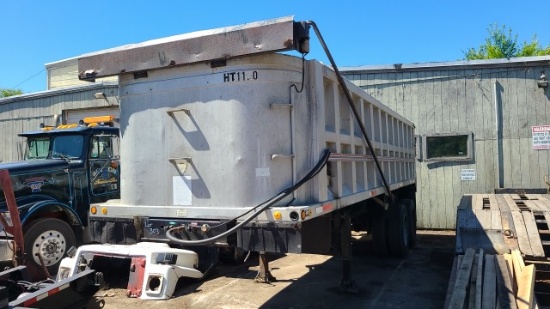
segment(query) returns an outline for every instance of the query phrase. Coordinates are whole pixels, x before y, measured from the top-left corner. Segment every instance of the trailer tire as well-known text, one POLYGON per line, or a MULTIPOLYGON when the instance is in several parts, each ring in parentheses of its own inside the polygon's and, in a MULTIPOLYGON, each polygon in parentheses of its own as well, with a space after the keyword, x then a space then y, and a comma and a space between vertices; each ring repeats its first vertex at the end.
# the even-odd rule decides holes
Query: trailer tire
POLYGON ((42 266, 40 256, 50 275, 53 275, 57 273, 60 262, 67 255, 67 250, 76 245, 75 234, 69 225, 65 222, 61 220, 52 218, 43 218, 31 222, 24 230, 24 240, 25 252, 27 256, 27 262, 34 263, 40 270, 42 266))
POLYGON ((409 212, 406 206, 402 203, 391 205, 390 210, 390 216, 388 220, 388 242, 390 254, 394 257, 403 257, 407 255, 409 249, 410 235, 410 227, 409 212))
POLYGON ((241 248, 235 247, 230 247, 228 248, 220 248, 219 251, 219 259, 223 262, 230 264, 242 264, 247 254, 248 253, 241 248))
POLYGON ((416 205, 413 199, 404 199, 403 198, 402 203, 406 205, 409 213, 410 224, 409 225, 410 229, 409 236, 409 247, 413 249, 416 245, 417 241, 417 226, 416 205))
POLYGON ((373 250, 376 255, 381 256, 388 256, 389 252, 388 248, 387 233, 387 226, 385 213, 384 209, 380 208, 381 209, 376 209, 373 213, 371 228, 373 250))

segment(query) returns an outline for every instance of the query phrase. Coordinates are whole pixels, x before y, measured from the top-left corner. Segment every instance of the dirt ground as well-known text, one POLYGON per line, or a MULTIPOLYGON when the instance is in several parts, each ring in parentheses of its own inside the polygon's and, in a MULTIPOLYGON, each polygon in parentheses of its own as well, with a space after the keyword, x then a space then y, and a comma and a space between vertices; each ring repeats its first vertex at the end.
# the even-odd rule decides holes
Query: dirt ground
POLYGON ((96 294, 92 307, 103 308, 205 308, 381 308, 443 308, 450 274, 454 257, 455 235, 453 231, 418 231, 418 245, 404 259, 382 258, 373 255, 369 240, 357 235, 353 246, 352 277, 357 289, 356 293, 341 292, 339 286, 342 275, 342 262, 338 256, 332 256, 301 254, 290 254, 274 258, 270 263, 271 274, 276 277, 277 281, 269 284, 253 282, 258 270, 257 256, 250 257, 246 263, 238 265, 220 263, 212 275, 204 281, 179 280, 173 299, 161 301, 142 300, 126 297, 124 285, 110 286, 96 294))

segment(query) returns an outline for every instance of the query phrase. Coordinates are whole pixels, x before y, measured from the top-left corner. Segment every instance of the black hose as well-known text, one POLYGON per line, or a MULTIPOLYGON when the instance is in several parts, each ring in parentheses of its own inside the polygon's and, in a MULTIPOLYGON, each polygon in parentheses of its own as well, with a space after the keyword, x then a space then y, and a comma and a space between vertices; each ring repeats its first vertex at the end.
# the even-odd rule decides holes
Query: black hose
POLYGON ((180 226, 169 229, 165 232, 168 239, 176 243, 191 246, 205 245, 210 244, 219 239, 232 234, 255 218, 265 210, 286 197, 317 175, 327 163, 330 156, 330 152, 327 148, 322 155, 319 161, 313 169, 304 177, 298 182, 292 186, 283 190, 275 196, 260 204, 252 208, 246 212, 233 219, 228 221, 233 221, 254 210, 258 210, 256 212, 245 219, 241 222, 230 229, 222 233, 212 237, 198 240, 184 240, 171 234, 185 228, 185 226, 180 226))

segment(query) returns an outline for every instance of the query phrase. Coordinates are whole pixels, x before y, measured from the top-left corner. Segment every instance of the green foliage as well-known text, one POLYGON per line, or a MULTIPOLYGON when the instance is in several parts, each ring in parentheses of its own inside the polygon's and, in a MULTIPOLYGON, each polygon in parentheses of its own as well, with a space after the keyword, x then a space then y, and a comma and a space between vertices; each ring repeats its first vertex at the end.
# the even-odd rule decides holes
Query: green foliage
POLYGON ((14 89, 0 88, 0 98, 8 97, 16 95, 19 95, 23 93, 22 91, 18 89, 14 89))
POLYGON ((466 60, 491 59, 505 58, 520 57, 535 56, 550 55, 550 44, 546 47, 542 47, 538 41, 535 34, 530 42, 525 42, 520 46, 518 46, 517 39, 517 35, 513 34, 511 29, 509 29, 505 26, 499 27, 498 24, 493 24, 488 28, 489 36, 485 41, 485 44, 481 45, 478 49, 472 48, 468 49, 468 51, 464 53, 466 60))

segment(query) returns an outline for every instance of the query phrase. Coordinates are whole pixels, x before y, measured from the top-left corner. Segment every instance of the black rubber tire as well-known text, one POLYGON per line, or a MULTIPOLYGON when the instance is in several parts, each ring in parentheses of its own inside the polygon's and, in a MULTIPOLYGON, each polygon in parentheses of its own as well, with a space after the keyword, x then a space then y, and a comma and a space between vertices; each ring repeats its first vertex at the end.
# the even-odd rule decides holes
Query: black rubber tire
POLYGON ((390 215, 388 219, 388 245, 391 257, 405 257, 409 251, 410 227, 409 213, 407 207, 401 203, 390 206, 390 215))
POLYGON ((56 275, 61 259, 67 256, 67 252, 71 247, 76 246, 75 234, 69 225, 65 222, 61 220, 52 218, 43 218, 30 222, 24 229, 24 241, 25 251, 27 258, 27 262, 32 264, 40 269, 42 268, 40 261, 38 257, 38 252, 43 252, 42 259, 50 275, 56 275))
POLYGON ((414 201, 415 200, 408 199, 404 199, 403 198, 402 203, 406 205, 409 213, 409 218, 410 222, 409 227, 410 227, 409 238, 409 246, 411 249, 415 247, 417 243, 417 222, 416 205, 414 201))
POLYGON ((373 250, 376 255, 384 257, 389 255, 388 243, 387 234, 387 224, 386 220, 385 211, 381 208, 374 210, 373 213, 371 228, 373 250))

